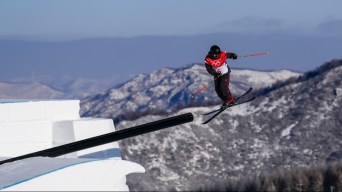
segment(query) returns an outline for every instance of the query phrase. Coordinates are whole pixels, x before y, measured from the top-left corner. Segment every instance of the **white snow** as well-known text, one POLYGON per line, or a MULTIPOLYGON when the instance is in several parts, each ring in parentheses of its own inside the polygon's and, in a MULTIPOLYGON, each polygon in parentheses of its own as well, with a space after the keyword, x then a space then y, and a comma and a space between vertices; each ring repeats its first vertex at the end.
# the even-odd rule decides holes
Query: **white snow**
POLYGON ((311 149, 304 149, 303 152, 305 154, 311 155, 313 152, 311 149))
MULTIPOLYGON (((125 191, 129 190, 126 184, 126 175, 130 173, 141 173, 145 171, 143 167, 138 164, 131 162, 122 160, 118 143, 115 142, 83 150, 62 156, 58 158, 51 158, 35 157, 7 163, 0 165, 0 190, 23 191, 49 191, 53 190, 58 191, 66 190, 85 191, 115 191, 113 190, 125 191)), ((0 156, 13 157, 30 153, 60 145, 104 134, 115 131, 114 125, 112 119, 80 118, 79 113, 80 108, 78 100, 55 100, 53 101, 2 101, 0 104, 0 156)))
POLYGON ((281 136, 282 137, 288 137, 290 135, 292 128, 296 126, 298 123, 299 122, 296 122, 292 124, 287 127, 283 130, 282 129, 281 136))
POLYGON ((337 97, 341 97, 342 95, 342 88, 336 88, 336 95, 337 97))
POLYGON ((137 164, 119 159, 74 159, 56 158, 36 157, 5 164, 0 166, 0 190, 21 191, 104 191, 128 191, 128 188, 125 184, 125 175, 132 172, 139 170, 143 172, 144 168, 137 164))
POLYGON ((253 87, 258 88, 262 86, 265 87, 269 86, 278 81, 281 80, 287 79, 291 77, 297 77, 301 75, 301 73, 299 73, 287 70, 271 71, 272 72, 266 71, 259 71, 244 69, 233 69, 233 71, 231 75, 232 77, 232 81, 236 81, 233 79, 242 80, 243 78, 243 81, 250 84, 254 84, 258 81, 259 86, 255 86, 253 87))

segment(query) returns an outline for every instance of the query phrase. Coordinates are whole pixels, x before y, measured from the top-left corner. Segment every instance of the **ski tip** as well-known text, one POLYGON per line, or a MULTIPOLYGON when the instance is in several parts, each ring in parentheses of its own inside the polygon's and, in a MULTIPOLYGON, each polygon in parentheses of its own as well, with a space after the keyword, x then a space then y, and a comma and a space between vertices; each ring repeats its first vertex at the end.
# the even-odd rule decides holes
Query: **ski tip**
POLYGON ((253 97, 248 101, 252 101, 256 99, 256 96, 253 97))

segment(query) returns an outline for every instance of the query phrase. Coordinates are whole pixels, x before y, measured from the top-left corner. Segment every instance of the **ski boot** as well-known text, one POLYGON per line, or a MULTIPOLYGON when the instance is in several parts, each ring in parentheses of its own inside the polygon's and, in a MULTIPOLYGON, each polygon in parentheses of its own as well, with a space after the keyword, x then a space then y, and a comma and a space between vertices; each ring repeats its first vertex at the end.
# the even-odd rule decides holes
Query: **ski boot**
POLYGON ((221 109, 223 109, 235 104, 235 100, 232 96, 232 98, 226 101, 221 105, 221 109))

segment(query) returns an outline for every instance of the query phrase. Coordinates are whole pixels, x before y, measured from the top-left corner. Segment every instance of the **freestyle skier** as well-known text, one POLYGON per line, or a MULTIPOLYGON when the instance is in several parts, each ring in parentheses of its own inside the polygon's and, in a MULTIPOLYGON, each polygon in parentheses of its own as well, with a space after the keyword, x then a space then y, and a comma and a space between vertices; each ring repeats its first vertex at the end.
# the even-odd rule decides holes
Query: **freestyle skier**
MULTIPOLYGON (((241 102, 241 98, 245 98, 253 89, 252 87, 239 96, 235 98, 232 96, 229 88, 230 74, 231 71, 229 67, 226 62, 227 59, 232 59, 243 58, 251 56, 258 56, 268 54, 271 52, 266 52, 244 55, 246 56, 238 56, 234 53, 231 52, 221 51, 220 47, 216 45, 213 45, 205 58, 205 65, 206 69, 210 74, 214 76, 215 91, 220 98, 223 102, 222 106, 218 109, 208 112, 202 115, 208 116, 206 115, 212 115, 201 124, 207 124, 224 111, 228 108, 235 106, 252 101, 256 98, 255 96, 244 99, 241 102)), ((205 89, 207 85, 200 89, 196 94, 200 92, 205 89)))
POLYGON ((216 45, 213 45, 205 58, 205 65, 206 69, 210 74, 214 76, 214 78, 215 90, 218 96, 223 102, 222 107, 226 107, 227 106, 235 104, 235 100, 231 94, 229 87, 230 75, 231 70, 226 61, 228 59, 237 59, 238 57, 235 53, 223 51, 221 51, 220 47, 216 45))

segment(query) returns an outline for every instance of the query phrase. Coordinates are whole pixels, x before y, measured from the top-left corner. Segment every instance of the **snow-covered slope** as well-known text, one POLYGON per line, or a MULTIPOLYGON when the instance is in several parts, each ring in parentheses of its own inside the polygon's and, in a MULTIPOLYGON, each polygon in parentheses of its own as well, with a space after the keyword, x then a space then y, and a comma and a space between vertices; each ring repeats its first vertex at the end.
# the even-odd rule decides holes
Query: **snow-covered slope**
MULTIPOLYGON (((89 97, 81 101, 81 113, 83 116, 102 117, 108 117, 118 119, 124 118, 128 119, 132 113, 150 113, 171 112, 178 108, 187 106, 202 105, 207 102, 218 102, 219 100, 215 92, 212 82, 213 77, 208 74, 203 65, 197 64, 193 64, 179 69, 164 68, 153 72, 150 74, 140 74, 129 81, 123 84, 113 88, 104 93, 89 97), (211 84, 207 90, 192 99, 191 95, 205 85, 209 81, 211 84)), ((301 74, 287 70, 273 71, 268 72, 238 69, 233 69, 231 75, 231 89, 234 95, 240 94, 251 86, 258 89, 270 86, 277 81, 285 80, 291 77, 296 77, 301 74)))
MULTIPOLYGON (((125 175, 136 172, 143 172, 144 168, 134 162, 122 161, 119 145, 116 141, 98 146, 89 147, 89 140, 86 139, 92 138, 114 132, 116 130, 111 119, 89 118, 80 118, 79 111, 79 100, 55 100, 51 101, 39 100, 22 100, 18 101, 8 100, 0 100, 0 190, 19 191, 61 191, 65 190, 88 191, 128 190, 125 175), (66 152, 60 145, 70 144, 66 148, 67 151, 76 146, 74 142, 84 140, 88 141, 83 143, 83 147, 88 145, 88 148, 72 152, 66 152), (51 156, 56 156, 56 153, 52 154, 51 148, 59 146, 58 150, 57 158, 49 158, 35 157, 36 155, 51 156), (23 159, 24 155, 32 157, 32 158, 23 159), (7 157, 6 161, 2 161, 2 157, 7 157)), ((93 144, 96 139, 90 139, 93 144)))
MULTIPOLYGON (((146 169, 146 175, 129 176, 129 186, 134 190, 185 190, 194 189, 200 186, 209 186, 218 181, 222 181, 281 169, 287 169, 323 163, 335 152, 341 151, 342 104, 342 60, 335 60, 321 66, 316 70, 306 73, 295 80, 291 80, 270 92, 260 96, 253 102, 232 108, 227 110, 207 125, 202 125, 203 118, 202 114, 213 109, 215 107, 196 107, 184 109, 176 113, 193 112, 195 116, 195 123, 184 125, 171 129, 148 134, 121 141, 123 158, 143 165, 146 169)), ((133 121, 123 121, 117 127, 129 127, 164 118, 164 115, 148 115, 133 121)))
POLYGON ((135 163, 118 159, 103 159, 61 158, 33 157, 1 165, 0 170, 0 191, 129 191, 129 189, 125 183, 126 180, 125 175, 138 171, 144 172, 144 168, 135 163))
POLYGON ((282 81, 286 80, 291 77, 297 77, 301 74, 296 72, 295 72, 283 69, 284 70, 265 72, 267 71, 258 71, 246 69, 241 69, 237 70, 234 70, 234 72, 231 76, 231 81, 236 82, 243 82, 247 85, 252 85, 257 89, 264 88, 270 86, 276 82, 278 81, 282 81))

